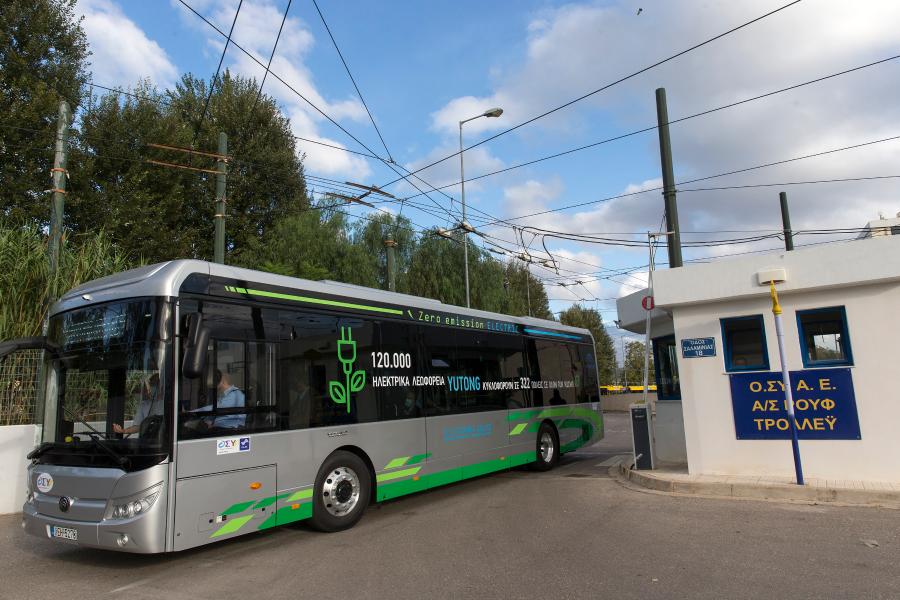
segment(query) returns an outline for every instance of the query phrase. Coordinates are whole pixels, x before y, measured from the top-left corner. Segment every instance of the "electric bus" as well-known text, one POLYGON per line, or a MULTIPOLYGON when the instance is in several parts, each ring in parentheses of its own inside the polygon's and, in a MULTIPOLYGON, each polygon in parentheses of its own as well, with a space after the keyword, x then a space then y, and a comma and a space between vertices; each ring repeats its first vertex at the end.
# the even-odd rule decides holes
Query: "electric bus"
POLYGON ((0 343, 0 356, 25 348, 42 348, 44 357, 37 414, 41 442, 29 455, 23 526, 28 533, 62 543, 140 553, 178 551, 302 520, 323 531, 343 530, 357 523, 368 504, 523 465, 542 471, 555 467, 560 456, 603 437, 594 342, 589 331, 539 319, 507 316, 452 306, 433 300, 334 282, 304 280, 195 260, 178 260, 131 270, 87 283, 65 294, 51 309, 47 336, 0 343))

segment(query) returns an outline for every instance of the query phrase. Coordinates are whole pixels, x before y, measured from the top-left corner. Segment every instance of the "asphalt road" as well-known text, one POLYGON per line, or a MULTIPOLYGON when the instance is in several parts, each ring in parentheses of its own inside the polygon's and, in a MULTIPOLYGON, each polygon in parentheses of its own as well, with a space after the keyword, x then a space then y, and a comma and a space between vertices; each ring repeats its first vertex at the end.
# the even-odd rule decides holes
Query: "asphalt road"
POLYGON ((663 598, 900 598, 900 511, 763 502, 675 497, 630 489, 609 478, 599 462, 628 450, 625 416, 607 417, 607 440, 565 458, 559 469, 546 474, 518 471, 484 477, 372 507, 355 529, 337 534, 320 534, 302 526, 280 528, 174 555, 142 556, 88 550, 23 535, 17 515, 0 518, 0 599, 47 598, 73 599, 115 597, 156 600, 333 598, 663 598))

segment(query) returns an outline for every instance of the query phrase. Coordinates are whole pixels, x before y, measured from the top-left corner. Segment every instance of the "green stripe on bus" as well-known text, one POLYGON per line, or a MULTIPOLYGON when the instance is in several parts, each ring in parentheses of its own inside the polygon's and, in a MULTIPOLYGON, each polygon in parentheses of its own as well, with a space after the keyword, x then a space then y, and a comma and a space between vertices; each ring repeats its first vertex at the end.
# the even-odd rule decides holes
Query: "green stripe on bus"
POLYGON ((389 473, 384 473, 377 475, 376 480, 378 482, 387 481, 400 478, 409 476, 414 475, 420 471, 422 467, 416 467, 412 468, 398 471, 394 471, 389 473))
POLYGON ((246 523, 252 519, 254 514, 244 516, 229 520, 220 528, 209 537, 214 538, 233 533, 237 531, 246 523))
POLYGON ((247 509, 251 506, 257 501, 252 500, 250 501, 237 503, 231 506, 221 513, 222 515, 227 516, 232 514, 236 514, 242 512, 247 509))
POLYGON ((411 457, 409 456, 403 456, 405 457, 400 457, 392 459, 384 468, 386 470, 397 468, 403 466, 408 462, 411 457))
POLYGON ((509 436, 515 436, 520 434, 524 431, 528 424, 526 423, 519 423, 521 424, 517 424, 509 433, 509 436))
POLYGON ((288 503, 294 502, 298 500, 308 499, 312 497, 313 492, 312 488, 303 490, 299 490, 289 497, 286 501, 288 503))
POLYGON ((439 472, 423 475, 416 479, 409 479, 377 486, 377 499, 380 501, 434 488, 465 479, 534 462, 537 458, 534 450, 508 456, 503 459, 496 459, 439 472))
POLYGON ((259 525, 258 530, 264 530, 278 525, 282 525, 309 518, 312 516, 312 503, 308 502, 300 505, 296 509, 291 506, 286 506, 279 509, 259 525))
POLYGON ((570 417, 582 417, 598 425, 602 423, 602 416, 599 412, 589 408, 579 407, 555 407, 557 408, 540 409, 536 409, 518 412, 510 412, 507 417, 509 421, 531 420, 537 418, 543 419, 547 418, 570 417))
POLYGON ((271 298, 288 300, 305 303, 369 311, 394 315, 403 315, 403 310, 330 300, 318 298, 273 292, 261 290, 248 289, 226 286, 227 291, 271 298))
POLYGON ((416 455, 410 458, 408 462, 410 465, 418 463, 430 457, 432 453, 426 453, 422 454, 416 455))
POLYGON ((260 508, 267 507, 273 504, 278 500, 282 499, 288 496, 290 494, 282 494, 280 495, 270 496, 259 501, 253 508, 256 509, 260 508))

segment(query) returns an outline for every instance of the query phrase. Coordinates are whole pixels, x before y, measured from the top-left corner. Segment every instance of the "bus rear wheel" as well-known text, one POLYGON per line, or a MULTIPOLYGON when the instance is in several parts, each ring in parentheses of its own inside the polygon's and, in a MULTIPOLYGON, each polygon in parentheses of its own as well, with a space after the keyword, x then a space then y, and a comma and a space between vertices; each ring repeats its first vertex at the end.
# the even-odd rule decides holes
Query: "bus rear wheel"
POLYGON ((371 485, 368 468, 358 456, 350 452, 336 451, 326 459, 319 471, 316 480, 313 499, 313 512, 311 523, 316 529, 326 532, 335 532, 350 528, 359 521, 370 499, 371 485))
POLYGON ((536 460, 532 465, 533 469, 539 471, 547 471, 555 467, 559 459, 559 446, 558 437, 554 428, 547 423, 543 423, 539 429, 536 442, 536 460))

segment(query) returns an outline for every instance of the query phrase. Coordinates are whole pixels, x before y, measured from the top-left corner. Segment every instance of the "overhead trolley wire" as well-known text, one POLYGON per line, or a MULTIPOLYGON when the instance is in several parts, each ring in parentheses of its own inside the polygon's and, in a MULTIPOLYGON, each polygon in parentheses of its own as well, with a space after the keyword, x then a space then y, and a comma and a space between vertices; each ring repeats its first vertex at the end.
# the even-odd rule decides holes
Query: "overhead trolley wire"
MULTIPOLYGON (((311 101, 271 69, 265 69, 284 86, 320 114, 363 148, 375 156, 381 162, 410 184, 416 191, 425 192, 396 169, 393 162, 378 156, 374 151, 311 101)), ((223 31, 184 0, 177 0, 214 30, 222 36, 227 37, 223 31)), ((260 66, 266 68, 259 59, 232 39, 231 44, 260 66)), ((424 194, 430 198, 430 194, 424 194)))
MULTIPOLYGON (((762 99, 841 76, 898 59, 900 55, 895 55, 887 58, 811 80, 734 102, 668 121, 668 126, 762 99)), ((542 157, 465 179, 466 183, 489 177, 564 156, 595 147, 658 129, 659 125, 653 125, 647 127, 542 157)), ((438 187, 437 190, 460 185, 461 181, 438 187)), ((409 199, 415 196, 409 196, 404 199, 409 199)))
POLYGON ((248 116, 248 120, 250 119, 261 96, 263 87, 270 71, 271 64, 274 58, 276 51, 292 2, 292 0, 288 0, 279 29, 268 60, 263 77, 258 87, 257 94, 248 116))
MULTIPOLYGON (((684 185, 770 167, 847 150, 900 139, 900 135, 871 141, 786 159, 762 164, 682 181, 676 183, 676 192, 682 191, 677 186, 684 185)), ((486 226, 520 220, 521 219, 553 213, 614 200, 663 190, 663 185, 643 190, 615 195, 599 199, 577 203, 533 213, 500 219, 482 225, 486 226)))
MULTIPOLYGON (((417 169, 412 173, 417 173, 457 156, 461 153, 484 144, 556 112, 644 73, 731 34, 790 7, 803 0, 795 0, 780 7, 717 35, 667 57, 641 69, 578 97, 509 128, 501 131, 461 150, 446 156, 417 169)), ((396 179, 380 187, 382 187, 396 183, 401 179, 396 179)))
POLYGON ((312 1, 341 61, 369 117, 371 122, 383 145, 388 156, 390 162, 395 162, 387 146, 383 136, 377 125, 373 116, 354 78, 334 36, 316 0, 312 1))
POLYGON ((227 50, 232 41, 232 37, 235 25, 242 6, 243 0, 239 0, 238 6, 235 13, 229 32, 226 37, 226 41, 214 76, 210 84, 210 88, 205 101, 204 107, 196 126, 191 147, 195 145, 203 122, 205 118, 218 78, 227 50))

